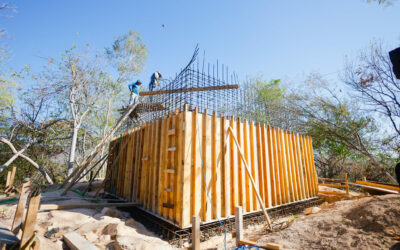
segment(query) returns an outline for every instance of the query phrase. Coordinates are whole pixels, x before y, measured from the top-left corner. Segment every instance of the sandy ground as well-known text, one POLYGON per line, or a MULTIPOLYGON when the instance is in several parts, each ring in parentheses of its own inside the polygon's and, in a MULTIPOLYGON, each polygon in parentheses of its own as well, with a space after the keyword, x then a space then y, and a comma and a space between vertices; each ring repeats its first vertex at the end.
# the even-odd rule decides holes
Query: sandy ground
MULTIPOLYGON (((294 219, 293 224, 288 228, 278 232, 267 233, 262 225, 251 226, 244 230, 244 239, 255 241, 261 245, 268 243, 277 243, 283 245, 284 249, 400 249, 400 195, 386 195, 361 198, 356 200, 345 200, 323 205, 322 209, 317 213, 307 216, 303 214, 280 219, 285 220, 294 219)), ((56 210, 48 212, 39 212, 36 228, 38 230, 41 243, 41 249, 67 249, 62 239, 62 234, 73 231, 78 233, 101 249, 174 249, 169 244, 150 232, 141 224, 135 221, 126 213, 113 209, 84 209, 56 210), (55 228, 59 229, 58 233, 49 238, 44 237, 45 233, 55 228)), ((42 203, 60 204, 75 203, 88 203, 89 201, 82 200, 78 194, 71 192, 67 194, 68 200, 60 200, 60 190, 42 193, 42 203)), ((10 229, 16 208, 15 204, 0 205, 0 223, 10 229)), ((215 236, 206 241, 201 243, 202 249, 224 249, 225 241, 223 236, 215 236)), ((235 241, 231 233, 227 233, 226 242, 227 249, 235 249, 235 241)), ((359 193, 353 193, 354 197, 359 193)))
MULTIPOLYGON (((345 200, 329 204, 316 214, 295 216, 294 223, 288 228, 279 232, 270 233, 266 233, 262 225, 252 226, 246 229, 243 238, 254 241, 261 245, 268 243, 277 243, 283 245, 284 249, 400 249, 400 195, 385 195, 381 196, 366 197, 356 200, 345 200)), ((224 236, 217 236, 202 244, 205 248, 213 246, 223 250, 224 242, 224 236)), ((234 240, 229 233, 227 243, 229 249, 234 248, 234 240)))
MULTIPOLYGON (((174 249, 169 244, 150 232, 141 224, 135 221, 126 213, 113 209, 103 209, 83 209, 55 210, 47 212, 39 212, 38 214, 36 227, 40 241, 40 249, 68 249, 62 239, 62 234, 73 231, 78 233, 101 249, 138 249, 142 250, 149 249, 174 249), (59 228, 59 232, 49 238, 44 237, 45 233, 55 228, 59 228)), ((89 201, 82 200, 78 194, 71 192, 67 193, 68 200, 60 200, 62 190, 42 193, 41 203, 58 204, 64 204, 89 203, 89 201)), ((0 205, 0 223, 7 228, 11 228, 12 221, 14 217, 16 207, 16 203, 11 204, 0 205)))

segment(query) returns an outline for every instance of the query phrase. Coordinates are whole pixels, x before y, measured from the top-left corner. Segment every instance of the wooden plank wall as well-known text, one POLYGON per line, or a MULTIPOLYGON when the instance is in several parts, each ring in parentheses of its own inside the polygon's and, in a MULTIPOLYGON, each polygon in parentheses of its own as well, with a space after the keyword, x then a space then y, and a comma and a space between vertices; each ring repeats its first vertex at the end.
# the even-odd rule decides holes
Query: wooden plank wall
POLYGON ((235 206, 242 206, 245 213, 261 210, 255 194, 232 136, 227 129, 231 126, 237 138, 266 207, 269 208, 317 196, 317 177, 314 164, 311 138, 306 136, 262 124, 235 118, 218 117, 216 113, 210 114, 195 111, 176 111, 163 118, 128 132, 110 142, 111 151, 108 162, 106 190, 130 201, 138 202, 143 208, 168 220, 183 228, 189 227, 193 216, 198 214, 203 222, 211 221, 217 217, 224 218, 233 215, 235 206))

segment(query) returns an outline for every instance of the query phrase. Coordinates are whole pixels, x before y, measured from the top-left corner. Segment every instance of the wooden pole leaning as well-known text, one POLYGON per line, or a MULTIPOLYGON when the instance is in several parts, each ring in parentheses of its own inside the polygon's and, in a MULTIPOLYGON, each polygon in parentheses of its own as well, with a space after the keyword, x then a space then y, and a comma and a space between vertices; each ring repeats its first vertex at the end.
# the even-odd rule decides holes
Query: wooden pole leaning
POLYGON ((114 126, 103 138, 101 141, 95 148, 82 162, 73 172, 64 182, 61 187, 68 183, 71 178, 73 178, 73 179, 62 193, 61 195, 65 195, 68 191, 75 183, 75 182, 79 177, 84 170, 89 166, 89 164, 103 147, 111 138, 111 137, 114 133, 116 131, 135 109, 138 104, 138 103, 131 105, 126 111, 120 118, 114 126))
POLYGON ((268 215, 264 204, 265 204, 260 195, 256 185, 253 178, 250 170, 248 166, 241 148, 236 138, 236 136, 232 128, 230 127, 229 126, 229 131, 230 131, 241 156, 243 162, 246 170, 249 176, 249 178, 255 191, 258 201, 259 202, 262 209, 262 211, 266 219, 269 229, 272 230, 272 227, 270 219, 268 215))

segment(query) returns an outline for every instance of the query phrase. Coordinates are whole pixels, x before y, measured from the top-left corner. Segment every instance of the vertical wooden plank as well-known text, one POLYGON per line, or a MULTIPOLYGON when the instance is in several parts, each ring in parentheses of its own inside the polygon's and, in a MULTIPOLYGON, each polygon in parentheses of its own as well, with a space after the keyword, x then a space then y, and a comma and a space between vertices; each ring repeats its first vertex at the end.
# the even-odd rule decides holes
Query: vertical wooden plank
MULTIPOLYGON (((206 132, 206 160, 207 164, 206 173, 206 185, 209 196, 207 197, 206 220, 207 221, 211 220, 212 216, 212 210, 211 206, 213 205, 215 209, 215 204, 211 204, 210 199, 209 201, 210 197, 212 200, 212 168, 211 163, 212 161, 211 156, 212 158, 211 147, 211 129, 207 129, 206 132)), ((212 117, 208 115, 206 115, 207 125, 208 128, 211 128, 212 121, 212 117)))
POLYGON ((287 132, 283 130, 283 140, 285 145, 284 146, 285 155, 286 161, 287 177, 289 192, 289 196, 290 202, 291 202, 295 201, 294 190, 292 174, 292 170, 291 157, 289 149, 289 144, 287 132))
POLYGON ((282 191, 283 191, 282 194, 284 194, 284 202, 285 204, 290 202, 289 195, 289 190, 288 181, 287 176, 288 178, 287 170, 286 159, 285 148, 285 144, 283 136, 283 130, 279 128, 278 131, 279 150, 280 152, 280 159, 282 178, 282 184, 283 182, 282 191))
POLYGON ((160 162, 160 156, 161 150, 160 152, 161 132, 161 119, 156 120, 156 137, 154 146, 155 150, 154 159, 154 177, 153 181, 154 187, 154 197, 152 207, 153 207, 152 211, 155 213, 159 212, 158 207, 159 209, 159 192, 160 174, 159 170, 160 162))
POLYGON ((315 166, 315 164, 313 150, 312 138, 310 136, 309 139, 309 145, 311 157, 311 165, 314 175, 314 183, 315 195, 317 195, 318 191, 318 178, 315 166))
POLYGON ((143 153, 142 151, 141 162, 141 166, 142 164, 141 171, 141 181, 139 193, 140 201, 140 205, 141 203, 144 207, 145 205, 145 198, 147 191, 147 182, 148 162, 148 153, 149 141, 150 127, 148 123, 147 123, 144 128, 143 153))
POLYGON ((159 214, 162 216, 166 217, 165 212, 165 208, 162 206, 166 199, 165 198, 165 194, 164 190, 166 177, 167 174, 163 171, 168 167, 166 159, 167 159, 167 152, 168 138, 167 134, 168 128, 168 119, 165 114, 161 122, 161 136, 160 149, 160 153, 159 180, 159 190, 158 188, 159 196, 159 214))
POLYGON ((261 134, 260 136, 261 142, 262 159, 263 165, 263 177, 264 181, 263 185, 264 187, 265 205, 267 208, 272 207, 272 183, 271 185, 272 174, 270 170, 271 166, 269 161, 270 153, 269 154, 270 146, 268 140, 268 132, 266 127, 263 123, 261 127, 260 126, 261 134))
POLYGON ((31 196, 29 199, 29 204, 27 210, 26 216, 23 225, 23 231, 20 246, 21 244, 21 249, 25 249, 26 245, 31 238, 33 236, 36 223, 38 208, 39 210, 40 199, 41 195, 39 194, 37 195, 31 196))
POLYGON ((136 132, 136 136, 135 149, 136 147, 135 154, 135 160, 134 173, 133 188, 132 197, 132 201, 137 202, 138 194, 138 183, 141 177, 139 168, 141 163, 140 153, 141 151, 141 144, 142 128, 139 128, 136 132))
POLYGON ((159 125, 160 121, 156 120, 154 123, 154 134, 152 144, 153 142, 152 148, 153 152, 152 153, 152 162, 151 160, 152 166, 152 178, 150 182, 151 188, 151 196, 150 203, 151 211, 155 213, 157 209, 156 208, 156 199, 158 199, 158 155, 159 149, 158 151, 159 143, 159 132, 160 134, 159 125))
MULTIPOLYGON (((239 206, 240 206, 246 210, 246 198, 245 194, 246 190, 245 181, 244 182, 245 175, 242 163, 241 157, 237 152, 238 175, 239 191, 239 203, 238 201, 239 206)), ((243 141, 243 133, 242 131, 243 127, 239 117, 238 119, 237 117, 237 139, 240 146, 242 147, 243 141)), ((238 150, 235 151, 238 152, 238 150)))
POLYGON ((14 180, 15 178, 16 168, 17 167, 13 166, 11 175, 10 180, 9 187, 10 191, 9 189, 10 192, 13 186, 14 180))
POLYGON ((222 209, 223 213, 222 215, 223 217, 227 217, 232 214, 231 213, 231 178, 230 151, 230 142, 228 134, 228 129, 229 125, 227 120, 224 116, 221 122, 222 142, 222 146, 223 150, 222 155, 223 164, 222 162, 223 168, 223 176, 224 180, 222 181, 224 197, 224 201, 222 209))
POLYGON ((242 207, 238 206, 236 206, 235 209, 235 220, 236 238, 236 246, 240 247, 240 242, 243 238, 243 220, 242 207))
POLYGON ((304 182, 305 192, 305 198, 309 198, 310 196, 308 182, 307 168, 305 159, 304 154, 302 139, 302 135, 299 134, 298 136, 299 148, 299 152, 301 161, 303 178, 304 182))
POLYGON ((306 136, 303 135, 302 137, 304 154, 305 159, 307 168, 307 174, 308 180, 309 194, 311 198, 313 195, 313 178, 311 173, 311 169, 310 162, 308 156, 307 144, 306 140, 306 136))
POLYGON ((132 150, 131 148, 131 153, 129 157, 132 159, 131 166, 131 173, 129 186, 128 191, 128 200, 131 201, 132 201, 132 197, 134 186, 135 171, 136 153, 136 147, 135 149, 136 143, 136 138, 137 132, 136 134, 137 128, 135 128, 132 133, 131 144, 132 150))
POLYGON ((290 134, 290 141, 291 145, 290 145, 293 157, 294 177, 295 175, 296 182, 297 198, 298 200, 302 200, 303 198, 301 189, 300 178, 299 165, 296 152, 296 136, 292 131, 290 134))
POLYGON ((123 184, 122 177, 123 179, 124 163, 124 153, 126 141, 126 137, 122 135, 121 138, 121 143, 119 146, 119 154, 120 154, 117 160, 118 160, 118 164, 117 181, 117 187, 116 194, 119 196, 121 196, 121 187, 123 184))
POLYGON ((278 204, 277 199, 277 187, 276 189, 277 183, 276 179, 277 180, 275 168, 275 164, 276 164, 274 156, 274 145, 273 134, 273 130, 268 124, 267 129, 267 137, 268 151, 269 158, 270 176, 271 199, 271 206, 275 206, 278 204))
POLYGON ((312 161, 312 145, 310 148, 310 137, 308 136, 304 136, 305 143, 306 147, 306 151, 309 168, 310 173, 310 177, 311 181, 310 184, 311 184, 312 196, 316 196, 317 195, 317 191, 316 186, 317 188, 317 182, 315 174, 315 167, 313 167, 314 165, 312 161))
MULTIPOLYGON (((175 152, 175 176, 173 193, 174 197, 174 220, 179 224, 181 224, 182 212, 182 204, 183 200, 181 194, 181 190, 183 183, 182 184, 183 163, 182 165, 183 157, 183 151, 186 149, 182 143, 184 127, 183 126, 183 119, 184 113, 177 109, 176 113, 175 138, 176 151, 175 152)), ((190 221, 190 216, 188 218, 190 221)))
MULTIPOLYGON (((230 160, 231 183, 230 189, 231 203, 231 211, 234 212, 235 210, 235 205, 236 207, 239 203, 239 190, 238 192, 239 186, 239 177, 238 179, 239 172, 238 174, 239 165, 237 161, 236 151, 232 142, 233 140, 233 136, 230 132, 229 140, 230 160)), ((236 125, 237 127, 237 124, 234 117, 231 117, 231 119, 229 123, 233 130, 237 130, 236 125)))
MULTIPOLYGON (((216 111, 214 111, 212 116, 211 127, 211 192, 212 206, 213 204, 215 208, 218 212, 217 207, 217 193, 216 188, 217 190, 217 165, 216 144, 216 136, 217 138, 216 129, 216 119, 217 119, 216 115, 216 111)), ((212 215, 212 219, 216 219, 216 215, 213 210, 212 215)), ((220 199, 220 193, 218 193, 218 199, 220 199)))
POLYGON ((193 216, 192 231, 192 249, 195 250, 201 250, 200 245, 200 235, 201 237, 200 228, 200 224, 201 220, 199 216, 193 216))
MULTIPOLYGON (((175 152, 177 151, 168 151, 169 163, 169 169, 173 169, 175 173, 171 174, 168 174, 168 181, 166 187, 170 189, 174 188, 175 179, 175 175, 177 174, 175 159, 175 152)), ((168 199, 168 203, 170 204, 174 204, 174 208, 172 209, 168 209, 168 219, 172 220, 176 219, 174 217, 175 204, 174 203, 174 195, 171 191, 167 193, 168 199)), ((169 129, 175 129, 176 123, 176 116, 175 114, 171 112, 171 120, 170 124, 169 129)), ((172 147, 176 147, 175 135, 172 135, 169 141, 169 148, 172 147)))
MULTIPOLYGON (((114 181, 115 190, 115 194, 118 195, 118 192, 120 184, 119 177, 120 177, 121 165, 123 165, 119 163, 121 163, 121 160, 116 157, 115 160, 114 164, 115 166, 115 172, 116 177, 114 181)), ((118 147, 117 155, 121 153, 123 141, 123 137, 121 136, 119 139, 119 143, 117 147, 118 147)))
POLYGON ((296 155, 298 167, 299 175, 299 179, 301 195, 302 199, 303 199, 307 198, 305 186, 305 181, 304 174, 303 165, 301 157, 300 147, 299 142, 299 135, 300 134, 296 133, 294 139, 296 151, 296 155))
POLYGON ((137 198, 139 204, 142 191, 141 193, 142 189, 141 188, 143 179, 142 178, 144 165, 143 164, 144 161, 142 159, 144 156, 145 137, 146 131, 146 124, 143 124, 142 126, 141 133, 140 146, 139 159, 138 157, 139 164, 139 168, 138 181, 137 186, 138 184, 137 191, 137 198))
POLYGON ((222 179, 224 172, 223 174, 222 167, 222 157, 221 136, 221 118, 217 118, 216 112, 214 113, 215 125, 215 152, 216 160, 215 187, 216 185, 215 192, 215 207, 217 215, 215 216, 221 217, 222 215, 222 205, 224 202, 225 196, 222 187, 222 179))
POLYGON ((197 121, 198 113, 198 109, 196 106, 192 117, 192 133, 190 134, 186 132, 185 133, 190 139, 191 137, 192 147, 192 158, 191 169, 192 167, 191 175, 192 179, 191 180, 191 198, 192 196, 190 208, 192 217, 193 216, 198 215, 197 211, 196 206, 200 206, 197 204, 196 197, 198 195, 200 196, 199 190, 196 190, 196 183, 199 183, 196 177, 197 173, 197 168, 196 170, 197 162, 197 152, 199 151, 198 144, 198 140, 197 138, 198 134, 197 129, 198 131, 197 121))
POLYGON ((183 128, 182 135, 182 140, 183 150, 181 150, 182 154, 182 165, 181 170, 182 175, 181 179, 180 190, 178 194, 179 197, 182 197, 181 210, 181 226, 184 227, 189 225, 191 221, 191 205, 195 198, 196 197, 191 196, 191 182, 193 174, 191 170, 192 170, 192 150, 193 146, 191 136, 193 131, 192 130, 193 113, 186 110, 185 108, 182 123, 183 128))
MULTIPOLYGON (((255 182, 259 189, 259 178, 258 169, 257 153, 257 142, 255 138, 254 126, 254 122, 250 122, 249 125, 250 135, 249 139, 250 153, 250 157, 249 161, 251 162, 250 169, 251 167, 251 173, 255 182)), ((252 190, 252 196, 251 194, 252 200, 252 210, 258 210, 259 208, 258 202, 257 202, 255 189, 253 189, 250 185, 250 190, 252 190)), ((265 199, 261 196, 263 200, 265 199)))
POLYGON ((152 120, 147 126, 149 131, 148 135, 148 139, 146 141, 147 145, 147 152, 144 158, 145 158, 144 162, 146 162, 146 181, 145 186, 146 192, 144 198, 144 206, 147 210, 151 210, 149 206, 149 202, 151 194, 151 190, 153 185, 154 184, 149 182, 152 178, 152 160, 153 162, 152 155, 152 148, 154 148, 153 143, 154 137, 153 139, 154 127, 154 123, 152 120))
POLYGON ((132 155, 133 149, 133 133, 129 133, 127 136, 128 141, 129 139, 127 146, 126 168, 125 173, 124 187, 123 198, 127 200, 131 199, 129 194, 130 192, 132 173, 132 165, 133 159, 132 155))
MULTIPOLYGON (((244 153, 245 159, 248 165, 252 166, 253 163, 250 159, 250 144, 249 125, 247 120, 245 119, 243 122, 243 139, 244 153)), ((245 170, 244 174, 245 182, 246 205, 244 210, 247 212, 252 211, 252 188, 250 185, 250 178, 247 172, 245 170)))
POLYGON ((273 149, 274 159, 273 157, 274 165, 275 183, 276 183, 275 187, 277 200, 276 198, 276 205, 284 204, 283 203, 283 194, 281 176, 281 172, 280 170, 281 166, 279 160, 278 144, 277 137, 277 129, 273 127, 270 128, 272 128, 271 132, 272 132, 273 149))
MULTIPOLYGON (((203 197, 205 190, 204 186, 203 169, 202 164, 203 158, 203 115, 198 113, 196 115, 196 133, 197 135, 195 139, 195 150, 194 154, 196 155, 196 161, 194 166, 195 170, 195 184, 196 182, 195 190, 196 196, 194 196, 195 201, 194 204, 195 204, 194 209, 195 215, 199 215, 202 219, 203 205, 203 197)), ((198 111, 196 108, 195 112, 198 111)))
POLYGON ((286 137, 287 143, 288 153, 290 157, 290 161, 291 179, 293 191, 293 200, 296 201, 300 200, 297 188, 297 175, 296 170, 294 157, 292 143, 292 132, 288 132, 286 133, 286 137))
POLYGON ((202 116, 202 146, 201 153, 202 175, 201 173, 202 181, 202 187, 201 191, 202 197, 202 215, 201 217, 203 221, 207 221, 207 177, 206 175, 208 164, 206 156, 207 154, 207 113, 208 111, 207 108, 202 116))
POLYGON ((6 181, 5 190, 7 190, 8 189, 10 185, 11 175, 11 171, 8 171, 7 173, 7 177, 6 181))
POLYGON ((21 226, 25 208, 27 199, 30 192, 30 181, 23 183, 20 196, 18 200, 17 206, 15 214, 11 228, 11 231, 16 234, 18 233, 19 229, 21 226))
POLYGON ((259 184, 260 195, 263 200, 266 207, 269 207, 268 202, 268 195, 265 191, 265 187, 267 183, 266 181, 264 172, 266 171, 265 162, 265 152, 262 151, 263 146, 262 145, 262 135, 260 123, 256 122, 256 133, 257 155, 258 176, 259 176, 258 182, 259 184))

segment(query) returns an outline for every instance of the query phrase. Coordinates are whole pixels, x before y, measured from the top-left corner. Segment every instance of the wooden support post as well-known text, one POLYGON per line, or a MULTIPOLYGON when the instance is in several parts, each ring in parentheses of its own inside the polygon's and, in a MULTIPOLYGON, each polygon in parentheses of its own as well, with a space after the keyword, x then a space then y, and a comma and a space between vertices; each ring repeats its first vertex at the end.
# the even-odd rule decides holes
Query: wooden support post
POLYGON ((345 184, 346 188, 345 186, 346 190, 346 195, 349 195, 349 191, 348 178, 347 173, 344 173, 345 184))
POLYGON ((30 180, 22 185, 21 192, 18 202, 17 206, 16 211, 12 225, 11 230, 14 234, 18 234, 18 232, 21 226, 22 220, 24 213, 26 202, 28 196, 30 192, 30 180))
POLYGON ((200 226, 201 220, 199 216, 195 215, 197 216, 193 216, 192 223, 192 250, 200 250, 200 235, 201 237, 200 226))
MULTIPOLYGON (((8 186, 7 184, 6 187, 5 191, 6 193, 11 192, 13 188, 13 184, 15 176, 16 171, 16 167, 14 166, 11 173, 10 178, 8 182, 8 186)), ((8 174, 10 173, 9 171, 8 174)), ((8 175, 7 178, 8 180, 8 175)))
POLYGON ((9 188, 11 176, 11 172, 9 170, 7 173, 7 177, 6 182, 5 189, 6 193, 9 188))
POLYGON ((236 239, 236 246, 240 246, 240 241, 243 240, 243 224, 242 207, 240 206, 236 206, 235 209, 235 221, 236 239))
POLYGON ((263 200, 262 200, 260 196, 256 185, 253 178, 250 170, 245 159, 244 155, 233 131, 231 127, 229 127, 229 130, 233 136, 233 138, 237 146, 243 162, 246 170, 248 174, 249 178, 256 193, 257 198, 262 209, 262 211, 266 219, 269 229, 272 230, 272 227, 270 219, 266 211, 265 204, 263 200))
POLYGON ((38 209, 39 207, 41 195, 40 193, 38 194, 30 197, 27 211, 25 219, 23 226, 23 233, 21 238, 21 242, 20 244, 22 249, 23 249, 32 237, 34 234, 34 230, 36 222, 38 209))

